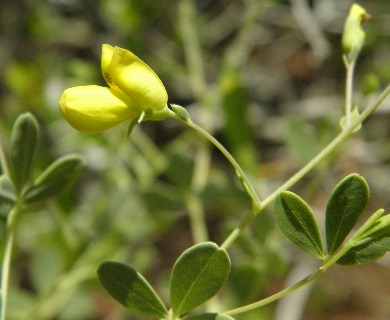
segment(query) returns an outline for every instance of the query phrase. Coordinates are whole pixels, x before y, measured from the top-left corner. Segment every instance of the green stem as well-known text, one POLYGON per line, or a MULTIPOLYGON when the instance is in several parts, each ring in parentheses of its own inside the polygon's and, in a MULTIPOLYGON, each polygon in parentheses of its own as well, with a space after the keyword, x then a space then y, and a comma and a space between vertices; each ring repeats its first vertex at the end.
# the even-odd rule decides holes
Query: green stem
POLYGON ((196 131, 212 143, 221 152, 234 168, 239 179, 242 184, 244 189, 248 195, 251 199, 254 207, 261 207, 261 202, 257 195, 252 183, 251 182, 235 159, 220 142, 205 130, 190 120, 191 119, 184 120, 176 116, 173 117, 184 123, 196 131))
POLYGON ((243 313, 261 307, 279 299, 293 292, 302 287, 308 283, 318 278, 324 271, 319 268, 316 272, 308 276, 291 286, 286 288, 279 292, 266 298, 248 305, 234 309, 229 310, 221 312, 226 315, 233 315, 243 313))
POLYGON ((353 134, 355 129, 363 123, 381 104, 390 94, 390 85, 388 85, 376 99, 355 119, 351 119, 351 124, 347 127, 319 153, 295 174, 262 201, 258 198, 257 194, 252 184, 240 166, 229 152, 211 135, 205 130, 194 123, 189 119, 183 119, 172 111, 169 116, 178 120, 184 123, 196 131, 210 141, 213 145, 217 147, 230 163, 236 171, 236 173, 243 185, 246 192, 252 200, 252 209, 240 224, 240 227, 234 229, 221 246, 227 250, 230 246, 252 221, 254 217, 264 210, 267 206, 271 204, 279 193, 289 189, 299 181, 316 166, 339 147, 349 136, 353 134))
POLYGON ((343 142, 348 138, 351 133, 349 129, 342 132, 323 149, 311 160, 284 183, 263 200, 261 209, 263 209, 269 205, 276 197, 280 192, 290 189, 294 185, 299 181, 316 166, 324 159, 329 155, 343 142))
POLYGON ((13 208, 9 214, 7 222, 6 239, 6 245, 4 254, 2 267, 1 286, 1 311, 0 320, 6 320, 7 302, 8 298, 10 271, 11 262, 15 236, 15 228, 17 216, 19 215, 20 209, 22 204, 22 200, 17 200, 13 208))
POLYGON ((0 165, 2 172, 2 174, 4 174, 8 176, 10 176, 9 171, 6 160, 3 149, 1 143, 0 144, 0 165))
POLYGON ((346 91, 345 112, 345 128, 348 128, 351 124, 351 116, 353 104, 352 100, 353 92, 353 81, 355 66, 355 61, 351 62, 348 62, 347 59, 343 59, 345 60, 346 72, 346 86, 345 91, 346 91))
POLYGON ((337 149, 349 136, 353 134, 355 129, 363 123, 381 104, 390 94, 390 85, 388 85, 380 95, 361 113, 359 117, 352 121, 350 126, 347 127, 318 154, 296 173, 283 184, 268 196, 262 200, 261 204, 256 213, 250 212, 247 217, 245 217, 239 228, 235 228, 224 242, 223 246, 226 250, 241 233, 251 221, 251 216, 253 218, 261 212, 269 205, 273 202, 277 195, 281 192, 289 189, 299 181, 324 159, 337 149))
POLYGON ((246 228, 252 221, 256 215, 260 212, 261 208, 261 207, 257 206, 253 206, 251 210, 245 217, 241 222, 238 227, 233 230, 222 244, 221 247, 225 249, 226 250, 230 247, 237 238, 246 228))
MULTIPOLYGON (((253 208, 250 214, 241 224, 239 228, 245 229, 245 228, 250 222, 256 214, 261 205, 261 202, 257 195, 252 184, 241 167, 234 158, 221 143, 205 130, 201 127, 196 124, 189 119, 182 119, 176 114, 172 112, 170 116, 184 123, 196 131, 204 137, 214 145, 225 157, 231 164, 235 170, 237 175, 243 186, 245 191, 251 199, 253 208)), ((201 229, 206 229, 200 225, 199 216, 195 215, 194 211, 192 215, 190 210, 190 216, 194 224, 193 228, 194 234, 194 239, 205 239, 205 235, 206 231, 202 231, 201 229)), ((191 208, 196 209, 196 205, 199 210, 199 207, 194 200, 193 196, 187 196, 187 207, 191 208)), ((199 187, 199 182, 197 183, 195 179, 193 182, 193 187, 196 191, 199 187)), ((204 175, 201 170, 198 170, 198 173, 204 175)))
POLYGON ((304 278, 291 286, 280 291, 275 294, 263 299, 245 306, 221 312, 222 313, 228 315, 233 315, 249 311, 261 307, 270 303, 286 296, 318 278, 323 274, 341 257, 349 250, 354 246, 354 242, 352 238, 344 247, 335 254, 324 260, 321 266, 313 273, 304 278))

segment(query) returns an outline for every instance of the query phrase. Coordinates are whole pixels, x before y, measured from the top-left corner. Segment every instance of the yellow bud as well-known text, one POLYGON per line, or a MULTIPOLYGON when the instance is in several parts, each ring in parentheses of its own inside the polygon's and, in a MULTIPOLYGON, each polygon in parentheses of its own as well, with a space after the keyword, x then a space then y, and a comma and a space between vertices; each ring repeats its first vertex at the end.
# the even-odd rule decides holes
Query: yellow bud
POLYGON ((367 20, 371 17, 367 14, 366 10, 357 4, 353 4, 349 10, 349 14, 347 18, 344 26, 344 30, 342 38, 342 44, 344 52, 346 55, 348 60, 351 62, 356 60, 362 47, 364 43, 365 37, 365 33, 362 27, 362 22, 367 20))
POLYGON ((123 121, 137 117, 142 112, 128 96, 119 90, 112 88, 91 85, 87 86, 72 87, 64 91, 60 98, 59 103, 60 109, 67 122, 76 129, 85 133, 95 133, 103 131, 123 121))

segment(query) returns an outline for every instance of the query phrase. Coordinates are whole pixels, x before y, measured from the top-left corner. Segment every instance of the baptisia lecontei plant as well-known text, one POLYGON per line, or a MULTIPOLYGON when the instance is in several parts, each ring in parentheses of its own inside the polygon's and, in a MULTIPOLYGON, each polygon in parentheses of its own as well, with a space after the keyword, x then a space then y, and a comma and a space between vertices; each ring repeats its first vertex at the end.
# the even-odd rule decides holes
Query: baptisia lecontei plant
POLYGON ((109 87, 104 87, 95 85, 79 86, 66 89, 60 97, 59 106, 64 117, 71 126, 84 133, 96 133, 101 132, 127 120, 137 120, 141 118, 152 120, 163 120, 169 111, 167 104, 168 97, 166 89, 160 79, 150 67, 130 51, 103 43, 102 49, 101 66, 103 76, 109 87))
POLYGON ((168 117, 174 118, 184 123, 202 135, 219 149, 235 169, 245 191, 252 201, 252 208, 237 228, 235 228, 220 246, 202 239, 194 246, 186 250, 173 265, 169 286, 171 309, 168 310, 160 298, 144 277, 134 269, 117 262, 104 262, 98 269, 99 280, 107 291, 119 302, 134 313, 154 319, 175 320, 233 320, 231 316, 252 310, 279 299, 318 278, 333 264, 358 264, 374 261, 390 250, 390 220, 388 215, 382 216, 385 210, 379 209, 352 237, 347 238, 366 206, 369 198, 369 188, 364 178, 356 174, 352 174, 343 179, 335 189, 328 202, 326 216, 327 221, 326 237, 322 237, 314 214, 308 205, 296 195, 287 191, 346 140, 372 112, 374 112, 390 93, 390 85, 385 89, 381 95, 360 114, 351 118, 351 102, 353 66, 364 41, 364 34, 361 24, 366 14, 364 10, 355 5, 351 9, 343 36, 344 60, 347 70, 347 97, 345 117, 343 129, 323 150, 276 190, 262 200, 258 197, 255 189, 239 165, 226 149, 211 135, 192 121, 183 107, 168 104, 166 90, 157 75, 143 62, 132 53, 124 49, 103 44, 102 63, 102 71, 109 88, 95 86, 77 87, 65 90, 60 100, 60 108, 65 118, 72 126, 81 131, 91 133, 103 131, 125 120, 131 120, 130 126, 143 120, 162 120, 168 117), (273 295, 248 305, 229 310, 193 315, 188 313, 208 300, 219 291, 227 279, 230 271, 230 260, 226 251, 257 215, 275 201, 276 218, 281 229, 288 238, 309 254, 322 261, 321 266, 307 277, 273 295), (323 245, 326 239, 327 251, 323 245))

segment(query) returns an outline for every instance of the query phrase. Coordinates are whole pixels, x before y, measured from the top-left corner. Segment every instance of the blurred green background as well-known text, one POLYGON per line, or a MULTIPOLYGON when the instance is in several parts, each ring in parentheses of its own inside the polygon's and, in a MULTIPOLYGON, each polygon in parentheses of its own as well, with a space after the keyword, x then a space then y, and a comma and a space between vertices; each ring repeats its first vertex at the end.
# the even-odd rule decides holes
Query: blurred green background
MULTIPOLYGON (((88 84, 104 84, 100 71, 101 44, 107 43, 131 50, 152 67, 163 81, 169 94, 169 101, 187 107, 193 120, 209 130, 229 149, 250 175, 261 195, 268 195, 338 134, 344 99, 344 67, 342 62, 340 41, 344 20, 352 1, 320 0, 263 1, 255 0, 51 0, 7 0, 0 3, 0 142, 7 153, 13 121, 23 112, 31 111, 43 127, 37 173, 60 155, 76 152, 85 156, 89 166, 76 185, 57 200, 28 208, 20 219, 12 270, 9 319, 102 319, 106 320, 138 319, 113 301, 97 282, 95 269, 104 260, 122 261, 141 271, 166 299, 170 268, 181 252, 193 244, 188 211, 194 209, 192 199, 205 215, 211 240, 220 243, 246 213, 250 205, 226 160, 195 133, 171 120, 137 126, 130 139, 126 138, 126 123, 102 134, 87 135, 76 132, 62 119, 58 106, 59 95, 67 87, 88 84)), ((262 319, 346 320, 390 319, 390 261, 387 255, 375 264, 351 267, 333 267, 318 282, 296 294, 258 310, 237 316, 237 320, 262 319)), ((218 300, 211 303, 215 310, 226 310, 252 302, 273 293, 313 271, 317 265, 286 240, 275 225, 272 208, 268 208, 230 251, 234 266, 229 281, 218 300)), ((383 105, 346 144, 292 189, 314 207, 319 220, 323 221, 324 206, 334 185, 348 173, 357 172, 367 178, 372 196, 368 214, 380 207, 390 210, 390 102, 388 98, 383 105)), ((390 1, 358 1, 373 17, 365 26, 367 41, 357 65, 354 102, 363 109, 390 81, 390 1)), ((4 227, 2 223, 0 236, 3 241, 4 227)))

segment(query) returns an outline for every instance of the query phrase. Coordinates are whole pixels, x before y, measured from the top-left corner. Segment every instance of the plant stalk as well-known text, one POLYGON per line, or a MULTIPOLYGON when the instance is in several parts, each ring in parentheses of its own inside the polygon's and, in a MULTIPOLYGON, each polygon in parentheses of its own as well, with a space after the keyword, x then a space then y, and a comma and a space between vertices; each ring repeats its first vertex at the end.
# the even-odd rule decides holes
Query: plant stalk
POLYGON ((266 298, 242 307, 237 308, 222 312, 224 314, 229 315, 233 315, 249 311, 261 307, 270 303, 286 296, 318 278, 323 274, 334 264, 349 250, 354 247, 355 243, 352 238, 348 243, 337 252, 333 255, 326 258, 323 262, 321 266, 314 272, 291 286, 284 289, 266 298))
POLYGON ((349 128, 351 124, 351 119, 353 104, 352 98, 353 96, 353 81, 355 66, 355 62, 356 60, 352 62, 347 61, 347 59, 345 59, 346 75, 346 85, 345 92, 346 96, 345 105, 345 128, 349 128))
POLYGON ((0 320, 6 320, 7 305, 8 299, 9 286, 10 274, 10 269, 15 236, 15 228, 17 217, 19 214, 22 203, 22 200, 17 200, 13 208, 9 214, 7 222, 6 237, 6 245, 3 260, 2 266, 1 283, 1 301, 0 320))
POLYGON ((361 125, 382 103, 390 95, 390 85, 388 85, 376 99, 366 107, 360 115, 355 119, 351 119, 351 123, 340 133, 320 152, 311 160, 283 184, 268 196, 261 201, 256 192, 253 185, 237 162, 234 158, 221 143, 205 130, 193 122, 189 119, 184 120, 174 113, 170 112, 170 117, 174 118, 184 123, 199 133, 212 143, 221 152, 234 168, 238 177, 242 184, 244 189, 252 201, 252 209, 242 221, 239 227, 234 229, 221 246, 227 250, 238 236, 242 233, 255 217, 274 201, 277 195, 281 192, 289 189, 299 181, 323 160, 338 148, 349 136, 353 134, 355 129, 361 125))

